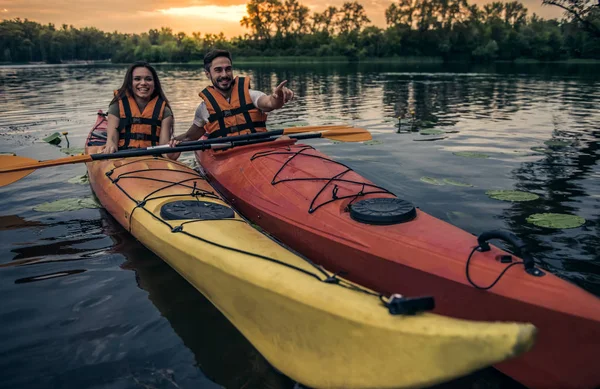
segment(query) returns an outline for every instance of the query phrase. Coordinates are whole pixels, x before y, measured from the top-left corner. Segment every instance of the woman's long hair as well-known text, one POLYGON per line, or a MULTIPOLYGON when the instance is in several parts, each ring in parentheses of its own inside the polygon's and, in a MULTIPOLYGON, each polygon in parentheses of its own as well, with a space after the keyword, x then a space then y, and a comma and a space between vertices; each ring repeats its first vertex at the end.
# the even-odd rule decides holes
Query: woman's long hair
POLYGON ((118 101, 125 97, 128 91, 131 96, 135 96, 132 89, 133 77, 133 72, 136 68, 143 67, 147 68, 151 72, 154 79, 154 91, 150 99, 152 99, 158 95, 165 101, 167 107, 171 108, 169 102, 164 93, 161 86, 156 70, 148 63, 144 61, 138 61, 130 65, 125 75, 124 81, 122 85, 115 96, 112 100, 110 104, 118 103, 118 101))

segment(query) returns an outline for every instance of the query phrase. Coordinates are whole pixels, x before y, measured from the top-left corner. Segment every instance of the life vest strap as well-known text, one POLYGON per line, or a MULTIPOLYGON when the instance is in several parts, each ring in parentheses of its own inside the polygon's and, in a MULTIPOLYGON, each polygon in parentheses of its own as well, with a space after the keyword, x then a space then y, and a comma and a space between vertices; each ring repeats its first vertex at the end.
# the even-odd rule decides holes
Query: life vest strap
POLYGON ((220 137, 225 137, 233 133, 240 132, 245 130, 249 130, 252 132, 256 132, 255 128, 259 127, 266 128, 266 121, 260 121, 258 122, 250 122, 235 126, 232 126, 228 128, 222 128, 207 135, 209 139, 220 137))
MULTIPOLYGON (((246 78, 243 77, 238 79, 239 83, 238 84, 238 92, 240 107, 244 107, 251 104, 254 109, 255 107, 252 101, 248 104, 246 103, 245 96, 245 90, 246 78)), ((249 130, 250 128, 251 133, 255 133, 256 129, 253 123, 250 115, 249 110, 245 110, 243 113, 246 123, 250 124, 249 130)), ((266 124, 262 126, 266 128, 266 124)))
POLYGON ((157 119, 149 118, 131 117, 127 117, 129 118, 121 118, 119 122, 119 129, 122 133, 126 128, 127 126, 131 126, 133 124, 143 124, 155 126, 159 126, 161 125, 161 121, 157 119))
MULTIPOLYGON (((216 110, 215 108, 216 113, 209 115, 208 121, 212 123, 222 118, 233 116, 244 113, 248 111, 256 108, 254 104, 250 103, 251 104, 245 104, 235 109, 229 110, 216 110)), ((212 94, 208 99, 212 98, 212 94)))
POLYGON ((151 144, 152 146, 156 146, 159 142, 159 140, 157 136, 157 127, 160 127, 161 123, 158 119, 160 115, 161 110, 164 103, 164 101, 160 95, 154 107, 152 118, 154 122, 154 124, 152 124, 151 131, 151 144))
MULTIPOLYGON (((121 100, 123 105, 125 117, 127 118, 131 118, 132 117, 131 108, 129 104, 128 98, 125 94, 121 100)), ((123 128, 125 135, 130 134, 131 132, 131 123, 127 124, 123 127, 123 128)), ((129 145, 129 139, 126 135, 124 138, 124 143, 123 147, 127 148, 129 145)))

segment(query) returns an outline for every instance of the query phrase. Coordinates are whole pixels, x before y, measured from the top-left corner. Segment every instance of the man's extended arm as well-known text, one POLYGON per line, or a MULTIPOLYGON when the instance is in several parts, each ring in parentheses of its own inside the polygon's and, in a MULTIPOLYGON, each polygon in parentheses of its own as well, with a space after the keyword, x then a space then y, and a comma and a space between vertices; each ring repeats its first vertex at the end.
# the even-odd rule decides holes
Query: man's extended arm
POLYGON ((264 112, 269 112, 275 109, 278 109, 288 102, 293 99, 294 95, 293 91, 284 86, 288 82, 285 80, 276 87, 271 95, 265 95, 260 97, 257 102, 257 107, 264 112))

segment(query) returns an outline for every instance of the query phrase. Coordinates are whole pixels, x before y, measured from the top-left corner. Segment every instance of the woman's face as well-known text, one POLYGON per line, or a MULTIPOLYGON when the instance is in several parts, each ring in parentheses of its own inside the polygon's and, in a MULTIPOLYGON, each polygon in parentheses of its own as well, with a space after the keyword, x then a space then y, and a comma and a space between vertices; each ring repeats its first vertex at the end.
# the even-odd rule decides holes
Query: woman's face
POLYGON ((132 89, 135 96, 144 100, 149 100, 154 92, 155 85, 154 83, 154 79, 150 70, 144 67, 138 67, 133 70, 133 76, 132 89))

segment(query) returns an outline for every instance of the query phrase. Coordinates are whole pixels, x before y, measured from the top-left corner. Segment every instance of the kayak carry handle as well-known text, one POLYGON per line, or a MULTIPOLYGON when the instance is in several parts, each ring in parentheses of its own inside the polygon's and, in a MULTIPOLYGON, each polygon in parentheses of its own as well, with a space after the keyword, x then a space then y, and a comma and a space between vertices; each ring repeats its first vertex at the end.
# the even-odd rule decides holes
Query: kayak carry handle
POLYGON ((541 276, 545 274, 540 270, 535 268, 535 260, 527 253, 524 242, 511 232, 503 230, 492 230, 490 231, 485 231, 480 234, 477 239, 479 247, 479 251, 486 252, 490 250, 489 240, 496 239, 502 240, 511 244, 516 250, 516 254, 523 259, 525 270, 528 273, 535 276, 541 276))
POLYGON ((395 315, 414 315, 421 312, 434 310, 435 306, 434 298, 430 296, 418 297, 405 297, 399 294, 392 294, 387 301, 380 297, 385 306, 388 308, 390 314, 395 315))

